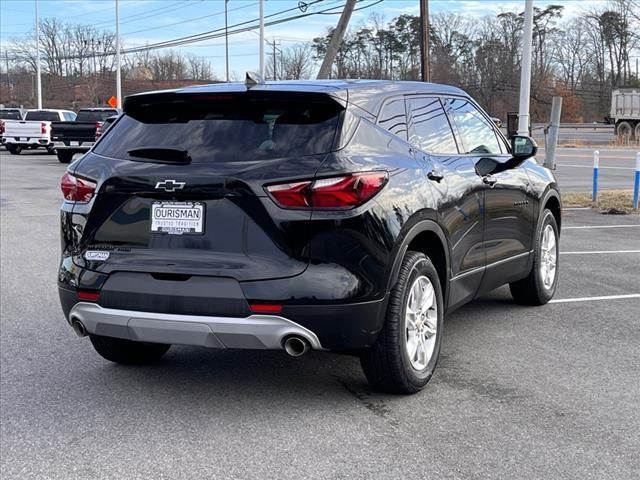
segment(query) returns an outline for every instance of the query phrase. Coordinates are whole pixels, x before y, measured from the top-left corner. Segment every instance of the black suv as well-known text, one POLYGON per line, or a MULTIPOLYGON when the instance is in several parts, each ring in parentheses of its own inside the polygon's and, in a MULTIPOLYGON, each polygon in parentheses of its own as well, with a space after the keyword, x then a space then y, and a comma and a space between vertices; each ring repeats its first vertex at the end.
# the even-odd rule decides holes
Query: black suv
POLYGON ((553 174, 535 162, 536 145, 527 137, 514 137, 509 144, 487 114, 463 91, 447 86, 425 83, 380 81, 296 81, 261 84, 223 84, 133 95, 125 99, 124 112, 87 155, 70 165, 62 180, 62 257, 58 279, 61 302, 66 318, 80 336, 88 335, 97 352, 110 361, 129 364, 145 363, 161 357, 173 343, 217 348, 282 349, 296 357, 311 349, 359 355, 368 381, 382 390, 407 393, 419 391, 433 375, 441 345, 444 314, 501 285, 509 284, 515 301, 535 305, 545 304, 556 290, 561 201, 553 174))

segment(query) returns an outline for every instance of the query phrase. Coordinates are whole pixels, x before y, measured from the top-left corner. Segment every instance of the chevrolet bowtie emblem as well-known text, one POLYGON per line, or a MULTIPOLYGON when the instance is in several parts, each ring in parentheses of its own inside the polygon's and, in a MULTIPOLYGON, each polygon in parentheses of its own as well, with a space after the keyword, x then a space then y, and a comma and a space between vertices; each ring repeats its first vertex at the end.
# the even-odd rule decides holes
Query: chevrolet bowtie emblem
POLYGON ((185 182, 178 182, 172 179, 168 179, 161 182, 157 182, 154 189, 161 189, 167 192, 174 192, 177 190, 181 190, 185 187, 185 182))

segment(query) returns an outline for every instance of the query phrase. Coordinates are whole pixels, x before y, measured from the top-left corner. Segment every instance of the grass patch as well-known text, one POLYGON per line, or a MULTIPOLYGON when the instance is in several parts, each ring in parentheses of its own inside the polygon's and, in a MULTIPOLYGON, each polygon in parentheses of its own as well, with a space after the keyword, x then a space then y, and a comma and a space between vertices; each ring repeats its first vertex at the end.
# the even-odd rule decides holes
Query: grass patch
POLYGON ((632 204, 633 192, 630 190, 607 190, 599 192, 599 197, 596 203, 592 202, 591 193, 581 193, 569 192, 562 195, 564 207, 589 207, 598 209, 605 213, 634 213, 632 204))

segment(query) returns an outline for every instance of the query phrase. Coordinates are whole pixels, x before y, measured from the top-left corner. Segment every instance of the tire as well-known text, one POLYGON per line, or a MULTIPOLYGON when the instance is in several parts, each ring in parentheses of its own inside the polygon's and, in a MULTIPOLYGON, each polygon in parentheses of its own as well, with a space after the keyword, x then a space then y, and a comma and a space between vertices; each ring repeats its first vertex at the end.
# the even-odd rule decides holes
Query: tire
POLYGON ((70 163, 73 157, 73 153, 72 152, 64 151, 57 151, 56 154, 58 159, 60 163, 66 164, 70 163))
POLYGON ((47 148, 46 146, 47 153, 51 155, 56 155, 57 153, 57 149, 56 151, 55 147, 49 146, 47 148))
POLYGON ((6 146, 8 151, 13 155, 18 155, 21 153, 22 149, 23 148, 19 145, 7 144, 6 146))
POLYGON ((616 127, 616 134, 619 139, 630 139, 633 135, 633 128, 630 123, 626 121, 621 121, 623 122, 618 123, 616 127))
POLYGON ((139 365, 151 363, 157 360, 165 354, 169 349, 171 345, 164 344, 148 343, 138 342, 124 339, 94 335, 90 335, 90 340, 94 348, 103 358, 116 363, 130 365, 139 365))
POLYGON ((511 283, 509 285, 512 296, 517 303, 537 306, 546 304, 554 296, 557 286, 558 279, 559 251, 559 234, 557 224, 555 218, 550 210, 546 209, 542 212, 543 218, 536 235, 533 264, 532 268, 527 277, 519 281, 511 283), (545 261, 545 257, 549 261, 553 263, 553 279, 549 282, 548 276, 545 282, 543 277, 547 271, 544 265, 551 265, 545 261), (543 240, 545 237, 545 232, 550 235, 552 232, 554 244, 550 252, 546 253, 548 247, 543 240))
MULTIPOLYGON (((366 377, 372 387, 386 392, 402 394, 411 394, 420 391, 431 379, 438 360, 442 336, 444 311, 442 289, 437 272, 429 258, 420 252, 408 251, 403 260, 396 285, 392 289, 384 325, 374 345, 361 355, 361 364, 366 377), (411 330, 408 326, 407 310, 410 304, 415 305, 416 295, 411 293, 413 289, 431 285, 433 293, 432 302, 427 301, 424 305, 433 305, 428 310, 433 316, 425 322, 425 316, 417 319, 428 333, 433 333, 429 339, 424 335, 423 345, 433 349, 429 357, 428 353, 421 359, 415 356, 411 359, 408 351, 411 346, 411 330)), ((420 349, 420 343, 416 343, 416 354, 420 349)))

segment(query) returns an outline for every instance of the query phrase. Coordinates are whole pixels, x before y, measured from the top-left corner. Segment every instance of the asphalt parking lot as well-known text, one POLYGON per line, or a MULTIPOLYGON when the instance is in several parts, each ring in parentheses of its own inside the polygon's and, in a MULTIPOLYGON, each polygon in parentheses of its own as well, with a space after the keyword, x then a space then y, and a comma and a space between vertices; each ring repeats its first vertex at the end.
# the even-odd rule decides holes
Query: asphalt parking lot
POLYGON ((40 152, 13 156, 0 152, 1 307, 0 342, 0 476, 4 479, 111 479, 289 478, 358 479, 381 478, 636 479, 640 470, 640 222, 639 216, 605 216, 586 210, 565 211, 561 242, 560 281, 555 303, 539 308, 515 306, 504 287, 462 308, 446 319, 441 361, 430 384, 422 393, 407 397, 384 395, 370 391, 355 358, 313 352, 295 360, 280 352, 219 351, 175 346, 157 365, 135 368, 112 365, 95 354, 87 339, 77 339, 64 320, 58 302, 55 280, 59 253, 58 212, 60 197, 58 182, 65 168, 53 157, 40 152))

